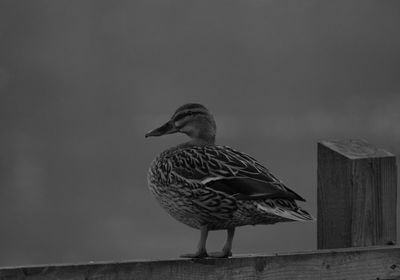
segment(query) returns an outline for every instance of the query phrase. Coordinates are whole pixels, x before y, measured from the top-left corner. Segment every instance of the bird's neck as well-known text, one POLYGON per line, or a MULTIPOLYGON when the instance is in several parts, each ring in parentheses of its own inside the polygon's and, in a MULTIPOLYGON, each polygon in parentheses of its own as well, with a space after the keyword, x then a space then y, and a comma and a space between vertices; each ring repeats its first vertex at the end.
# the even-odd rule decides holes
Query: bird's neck
POLYGON ((211 145, 215 144, 216 133, 214 132, 216 131, 214 127, 209 126, 205 126, 203 127, 194 127, 186 132, 186 134, 192 139, 188 142, 191 143, 199 145, 211 145))
POLYGON ((211 129, 206 129, 199 131, 197 134, 192 136, 192 141, 200 143, 213 144, 215 144, 215 130, 211 129))
POLYGON ((215 136, 213 137, 205 138, 201 138, 193 139, 188 142, 190 142, 197 145, 215 145, 215 136))
POLYGON ((183 147, 200 146, 204 146, 215 145, 215 137, 211 138, 206 138, 208 139, 200 138, 193 138, 190 140, 186 142, 179 145, 179 147, 183 147))

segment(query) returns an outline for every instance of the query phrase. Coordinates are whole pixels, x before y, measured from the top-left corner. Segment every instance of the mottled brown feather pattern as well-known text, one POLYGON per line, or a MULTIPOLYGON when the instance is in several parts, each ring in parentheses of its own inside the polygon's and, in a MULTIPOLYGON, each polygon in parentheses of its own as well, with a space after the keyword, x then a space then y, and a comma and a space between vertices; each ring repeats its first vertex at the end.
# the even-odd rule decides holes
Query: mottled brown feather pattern
POLYGON ((151 164, 148 176, 149 187, 163 208, 172 216, 183 223, 194 228, 198 228, 202 225, 207 225, 210 230, 225 229, 238 226, 261 224, 271 224, 284 221, 292 221, 294 216, 298 220, 308 220, 312 219, 308 213, 298 207, 295 200, 305 200, 289 189, 263 166, 251 157, 226 146, 204 145, 191 145, 185 144, 167 150, 160 154, 151 164), (235 188, 222 179, 246 178, 247 186, 235 188), (215 180, 226 185, 222 188, 216 187, 215 180))

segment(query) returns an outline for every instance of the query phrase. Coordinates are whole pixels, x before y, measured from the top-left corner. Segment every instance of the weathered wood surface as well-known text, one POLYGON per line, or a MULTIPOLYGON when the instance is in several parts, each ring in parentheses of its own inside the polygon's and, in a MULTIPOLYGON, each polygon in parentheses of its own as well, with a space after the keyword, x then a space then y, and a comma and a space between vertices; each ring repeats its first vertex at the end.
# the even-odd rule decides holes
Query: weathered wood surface
POLYGON ((30 280, 47 279, 111 280, 146 279, 151 280, 160 279, 176 279, 180 280, 187 279, 238 279, 242 280, 253 279, 275 279, 280 280, 291 279, 323 280, 327 279, 376 280, 400 279, 400 247, 387 246, 383 247, 354 248, 285 254, 245 256, 236 256, 230 259, 176 260, 146 261, 138 261, 115 263, 98 263, 78 265, 43 266, 0 269, 0 279, 26 279, 30 280))
POLYGON ((397 178, 396 157, 390 153, 375 147, 362 140, 349 140, 345 141, 324 141, 318 144, 318 217, 317 221, 318 235, 318 249, 353 247, 392 244, 396 242, 396 214, 397 178))

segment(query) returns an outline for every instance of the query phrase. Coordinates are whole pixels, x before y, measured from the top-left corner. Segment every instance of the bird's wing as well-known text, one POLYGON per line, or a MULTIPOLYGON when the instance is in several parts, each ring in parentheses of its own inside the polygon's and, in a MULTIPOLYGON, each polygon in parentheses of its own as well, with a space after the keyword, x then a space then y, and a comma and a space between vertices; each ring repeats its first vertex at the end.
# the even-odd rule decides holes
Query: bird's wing
POLYGON ((234 196, 239 199, 246 200, 254 200, 272 198, 279 198, 305 201, 303 198, 288 188, 262 165, 250 156, 225 146, 198 146, 177 150, 170 159, 172 166, 172 172, 176 175, 187 181, 201 182, 209 188, 234 196))

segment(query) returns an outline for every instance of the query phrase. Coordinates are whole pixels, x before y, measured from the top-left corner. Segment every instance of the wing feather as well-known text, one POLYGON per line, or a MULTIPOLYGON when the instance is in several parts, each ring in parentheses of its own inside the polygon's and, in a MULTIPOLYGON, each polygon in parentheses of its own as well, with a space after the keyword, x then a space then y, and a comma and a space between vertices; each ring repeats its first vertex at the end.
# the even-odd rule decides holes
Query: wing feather
POLYGON ((177 150, 173 157, 171 157, 174 173, 186 180, 197 181, 212 189, 234 196, 239 199, 246 200, 254 200, 270 198, 283 198, 304 201, 306 200, 287 187, 278 179, 265 167, 252 157, 243 153, 226 146, 196 146, 177 150))

